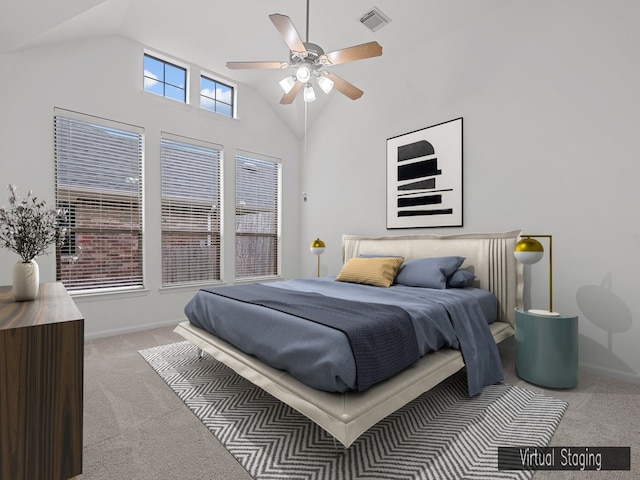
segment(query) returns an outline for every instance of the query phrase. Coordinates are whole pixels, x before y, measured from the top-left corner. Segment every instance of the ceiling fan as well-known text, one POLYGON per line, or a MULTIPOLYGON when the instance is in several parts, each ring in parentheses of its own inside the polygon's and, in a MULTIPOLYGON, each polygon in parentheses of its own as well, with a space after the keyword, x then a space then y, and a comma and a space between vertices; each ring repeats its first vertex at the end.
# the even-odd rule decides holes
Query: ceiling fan
POLYGON ((310 81, 315 77, 319 87, 327 94, 334 88, 352 100, 356 100, 363 95, 363 91, 340 77, 326 70, 326 67, 382 55, 382 47, 375 41, 353 46, 327 53, 319 46, 308 41, 309 23, 309 0, 307 0, 307 29, 306 42, 302 41, 289 17, 281 14, 270 14, 269 18, 280 33, 290 50, 289 62, 269 61, 227 62, 226 66, 231 69, 282 69, 291 68, 293 73, 279 82, 285 93, 279 102, 283 104, 292 104, 300 89, 304 86, 304 92, 303 97, 305 102, 315 101, 315 93, 310 81))

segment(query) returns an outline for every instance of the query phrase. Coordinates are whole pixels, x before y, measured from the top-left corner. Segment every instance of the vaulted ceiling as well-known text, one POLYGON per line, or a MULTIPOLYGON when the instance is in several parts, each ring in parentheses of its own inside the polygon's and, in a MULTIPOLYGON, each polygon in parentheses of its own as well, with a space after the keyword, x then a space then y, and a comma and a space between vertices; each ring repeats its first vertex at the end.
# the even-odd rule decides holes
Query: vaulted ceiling
MULTIPOLYGON (((224 65, 228 61, 287 61, 289 50, 267 15, 277 13, 290 16, 302 40, 306 41, 307 0, 182 0, 178 2, 151 0, 0 0, 0 52, 9 53, 41 45, 107 35, 119 35, 136 41, 149 48, 199 66, 213 73, 255 89, 297 134, 301 135, 304 122, 304 103, 300 97, 291 105, 279 105, 282 92, 277 82, 284 76, 280 70, 230 70, 224 65)), ((481 16, 515 0, 310 0, 308 40, 319 45, 327 52, 375 40, 383 46, 383 56, 331 67, 333 72, 363 90, 366 99, 368 85, 378 81, 392 81, 392 74, 401 75, 405 72, 390 72, 385 68, 386 60, 392 56, 408 58, 424 44, 450 33, 481 16), (375 6, 391 19, 390 23, 374 33, 360 23, 360 18, 375 6)), ((329 96, 318 90, 316 101, 308 105, 309 125, 329 102, 354 103, 334 90, 329 96)))

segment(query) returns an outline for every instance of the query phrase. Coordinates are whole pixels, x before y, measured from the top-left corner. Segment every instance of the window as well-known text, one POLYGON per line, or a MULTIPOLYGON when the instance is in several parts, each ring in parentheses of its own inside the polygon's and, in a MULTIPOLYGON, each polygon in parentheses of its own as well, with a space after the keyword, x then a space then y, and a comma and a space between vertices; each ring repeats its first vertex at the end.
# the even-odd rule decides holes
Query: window
POLYGON ((162 194, 162 285, 167 286, 191 283, 221 280, 221 155, 222 147, 217 145, 162 133, 161 143, 162 194))
POLYGON ((158 95, 166 97, 186 103, 187 69, 147 54, 144 54, 144 90, 158 95))
POLYGON ((200 83, 200 107, 229 117, 234 117, 234 87, 228 85, 209 78, 205 76, 201 76, 200 83))
POLYGON ((236 232, 236 252, 235 267, 237 279, 245 279, 277 276, 280 272, 279 240, 280 236, 280 189, 281 165, 271 160, 258 159, 254 154, 240 155, 236 155, 236 210, 235 214, 236 232))
POLYGON ((73 245, 58 252, 56 267, 56 278, 63 283, 68 290, 85 290, 135 288, 143 287, 142 168, 143 148, 143 129, 136 127, 56 109, 54 120, 56 202, 59 208, 71 208, 72 216, 68 222, 69 238, 73 238, 73 245))

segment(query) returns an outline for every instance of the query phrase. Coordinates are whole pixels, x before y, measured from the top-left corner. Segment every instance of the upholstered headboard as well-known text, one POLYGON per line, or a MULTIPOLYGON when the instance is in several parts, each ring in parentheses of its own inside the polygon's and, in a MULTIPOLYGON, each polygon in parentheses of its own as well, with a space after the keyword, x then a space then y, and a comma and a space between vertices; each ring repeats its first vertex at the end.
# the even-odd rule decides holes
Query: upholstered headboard
POLYGON ((498 321, 508 322, 514 327, 515 308, 523 309, 523 267, 515 258, 513 254, 514 247, 521 232, 515 231, 498 233, 475 233, 448 235, 434 235, 430 234, 398 236, 367 237, 352 235, 343 235, 342 240, 343 263, 354 257, 366 254, 401 256, 406 260, 418 258, 455 255, 465 257, 462 267, 477 276, 473 285, 491 292, 498 298, 498 321))

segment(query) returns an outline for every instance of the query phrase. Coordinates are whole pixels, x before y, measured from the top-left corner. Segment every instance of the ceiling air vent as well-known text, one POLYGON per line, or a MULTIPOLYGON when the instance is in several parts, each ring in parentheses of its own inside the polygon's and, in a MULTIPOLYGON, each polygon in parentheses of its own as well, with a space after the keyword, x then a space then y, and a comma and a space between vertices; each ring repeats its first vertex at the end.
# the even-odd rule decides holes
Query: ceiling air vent
POLYGON ((367 27, 373 32, 378 30, 390 22, 391 20, 385 15, 376 7, 374 6, 370 11, 366 13, 360 18, 360 22, 367 27))

